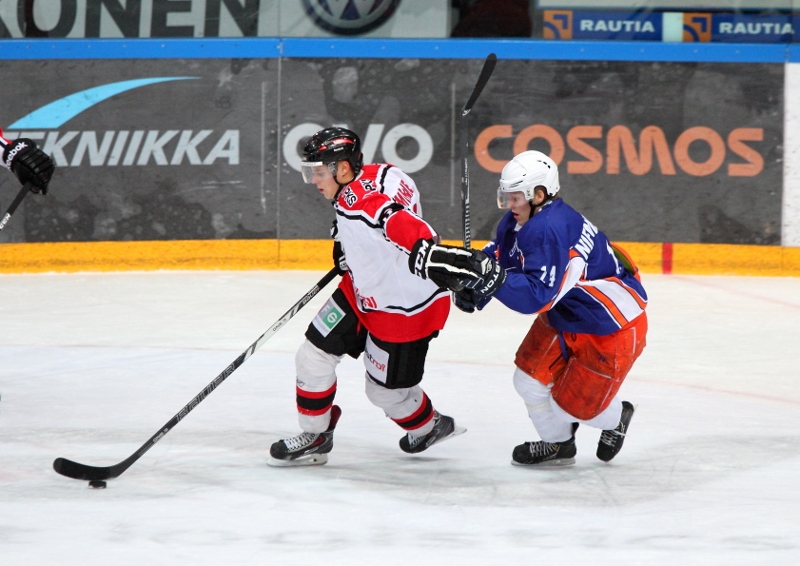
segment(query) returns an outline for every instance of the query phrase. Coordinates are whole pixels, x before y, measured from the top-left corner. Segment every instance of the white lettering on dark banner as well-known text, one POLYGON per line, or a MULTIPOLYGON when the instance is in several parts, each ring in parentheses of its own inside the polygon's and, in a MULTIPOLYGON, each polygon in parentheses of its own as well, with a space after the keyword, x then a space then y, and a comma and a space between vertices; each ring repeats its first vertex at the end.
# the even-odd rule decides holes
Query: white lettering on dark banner
MULTIPOLYGON (((432 136, 427 130, 417 124, 403 123, 393 127, 384 135, 385 124, 370 124, 367 129, 362 139, 362 146, 365 164, 374 162, 379 144, 383 160, 397 166, 407 173, 413 173, 419 171, 428 165, 432 159, 434 147, 432 136), (412 156, 406 155, 404 151, 402 157, 398 152, 402 140, 407 138, 414 141, 416 146, 416 153, 412 156)), ((283 152, 287 163, 296 171, 300 171, 301 163, 301 158, 298 152, 299 143, 324 127, 320 124, 310 123, 302 123, 292 128, 286 135, 283 142, 283 152)), ((336 124, 345 127, 349 127, 345 124, 336 124)))
POLYGON ((145 166, 154 164, 160 166, 189 164, 194 165, 208 165, 219 164, 238 165, 240 161, 240 130, 230 129, 216 135, 213 130, 173 130, 161 131, 157 130, 113 131, 98 132, 94 131, 51 131, 7 132, 7 135, 25 137, 36 140, 44 140, 41 145, 44 152, 50 155, 58 167, 70 166, 76 167, 86 164, 93 166, 145 166))
POLYGON ((794 35, 794 30, 791 23, 753 22, 724 22, 719 24, 719 33, 724 34, 751 35, 794 35))
POLYGON ((647 32, 654 33, 655 29, 651 21, 612 20, 614 19, 603 20, 581 19, 579 26, 580 31, 599 32, 612 32, 617 33, 624 32, 628 33, 635 32, 647 32))

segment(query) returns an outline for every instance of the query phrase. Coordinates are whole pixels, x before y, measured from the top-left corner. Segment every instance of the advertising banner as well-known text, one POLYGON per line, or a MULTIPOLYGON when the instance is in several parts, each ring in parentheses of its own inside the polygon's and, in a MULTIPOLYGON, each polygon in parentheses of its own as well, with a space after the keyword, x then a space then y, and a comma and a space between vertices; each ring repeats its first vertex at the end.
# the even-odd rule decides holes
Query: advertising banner
POLYGON ((617 40, 640 41, 662 41, 664 37, 664 16, 657 12, 627 12, 563 10, 545 10, 543 14, 543 39, 580 40, 617 40))
POLYGON ((782 184, 783 102, 784 65, 756 64, 722 64, 501 61, 485 95, 495 103, 480 116, 491 113, 490 123, 476 133, 475 150, 481 173, 474 173, 475 184, 489 187, 497 181, 483 172, 500 172, 503 162, 519 151, 535 148, 550 154, 560 166, 562 196, 618 241, 779 244, 782 184))
MULTIPOLYGON (((705 14, 707 21, 710 19, 711 41, 745 43, 787 43, 800 41, 800 16, 782 15, 721 14, 705 14)), ((697 19, 702 18, 703 14, 697 14, 697 19)))
MULTIPOLYGON (((57 169, 47 198, 27 199, 24 204, 24 222, 11 223, 2 233, 6 241, 48 242, 59 241, 213 239, 218 238, 277 237, 276 117, 278 113, 277 59, 266 59, 255 62, 236 60, 127 60, 79 61, 75 63, 7 61, 0 63, 4 75, 16 79, 3 85, 6 136, 31 138, 56 160, 57 169), (24 96, 20 96, 19 85, 26 85, 24 96)), ((3 186, 16 180, 3 176, 3 186)))
POLYGON ((0 0, 0 38, 112 38, 271 37, 328 37, 345 36, 415 38, 429 37, 446 38, 450 30, 450 5, 449 0, 155 0, 0 0))
MULTIPOLYGON (((421 190, 424 217, 447 239, 461 239, 459 110, 474 85, 483 60, 290 58, 239 60, 152 60, 43 62, 2 61, 3 74, 26 86, 23 97, 8 81, 2 85, 5 124, 14 134, 35 138, 59 164, 49 196, 27 200, 17 215, 25 217, 2 232, 3 240, 32 242, 249 238, 315 239, 328 237, 333 212, 313 186, 304 185, 298 169, 303 140, 321 127, 344 124, 361 135, 366 161, 391 162, 412 175, 421 190)), ((784 66, 779 64, 687 63, 502 60, 470 115, 471 227, 474 240, 489 239, 502 213, 494 203, 500 170, 515 153, 531 148, 549 153, 560 166, 562 197, 618 241, 780 244, 781 221, 784 66)), ((0 181, 5 185, 15 181, 9 174, 0 181)))
POLYGON ((544 10, 542 14, 542 39, 569 40, 607 40, 685 42, 768 43, 787 43, 800 41, 800 16, 788 13, 767 15, 746 13, 615 11, 558 10, 544 10))
MULTIPOLYGON (((470 116, 471 160, 471 207, 473 238, 488 239, 503 212, 496 207, 495 194, 501 168, 516 152, 535 148, 551 154, 560 166, 563 197, 618 240, 768 244, 780 244, 783 118, 783 65, 758 64, 714 64, 523 61, 502 60, 470 116)), ((284 61, 283 99, 292 101, 291 109, 282 106, 283 153, 281 195, 287 197, 280 214, 282 238, 324 237, 330 216, 320 212, 319 196, 296 182, 297 142, 323 125, 344 124, 356 130, 364 139, 365 159, 397 163, 414 177, 422 192, 424 216, 448 239, 461 239, 458 129, 460 110, 479 72, 482 61, 301 59, 284 61)))

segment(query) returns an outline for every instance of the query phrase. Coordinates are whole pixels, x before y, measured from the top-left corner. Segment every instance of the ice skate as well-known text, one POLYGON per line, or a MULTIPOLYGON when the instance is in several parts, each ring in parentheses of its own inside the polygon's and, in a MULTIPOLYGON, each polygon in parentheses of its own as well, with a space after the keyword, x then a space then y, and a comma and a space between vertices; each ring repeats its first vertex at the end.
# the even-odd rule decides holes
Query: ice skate
POLYGON ((328 429, 321 433, 314 433, 304 432, 294 437, 280 440, 272 444, 270 451, 271 458, 267 462, 269 466, 280 467, 322 465, 328 462, 328 454, 333 448, 333 432, 341 414, 340 406, 334 405, 331 410, 331 419, 328 429))
POLYGON ((512 453, 512 464, 522 466, 539 466, 544 467, 573 465, 575 462, 575 457, 577 452, 574 435, 578 427, 578 423, 573 423, 572 428, 572 435, 570 439, 561 442, 553 443, 542 441, 526 442, 515 447, 512 453))
POLYGON ((634 406, 628 401, 622 401, 623 408, 618 426, 612 430, 604 430, 601 434, 596 454, 599 459, 607 463, 614 458, 621 449, 632 417, 635 410, 634 406))
POLYGON ((440 414, 434 410, 434 426, 431 432, 425 435, 413 437, 409 434, 407 434, 399 440, 400 448, 407 453, 418 453, 423 451, 435 444, 443 441, 451 437, 463 434, 467 429, 457 426, 453 418, 440 414))

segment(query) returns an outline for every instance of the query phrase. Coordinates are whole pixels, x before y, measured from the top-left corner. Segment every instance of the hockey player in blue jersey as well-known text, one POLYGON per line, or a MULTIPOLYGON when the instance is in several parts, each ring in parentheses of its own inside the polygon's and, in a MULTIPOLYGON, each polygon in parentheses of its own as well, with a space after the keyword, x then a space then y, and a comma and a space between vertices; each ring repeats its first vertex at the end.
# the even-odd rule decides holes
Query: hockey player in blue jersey
POLYGON ((574 435, 579 423, 602 430, 596 456, 606 462, 614 458, 623 445, 635 407, 617 396, 618 389, 645 346, 647 323, 645 311, 647 297, 631 257, 610 242, 604 233, 558 197, 559 179, 556 163, 539 151, 527 151, 518 155, 503 168, 498 191, 499 208, 510 209, 499 223, 496 237, 481 251, 422 243, 417 249, 411 270, 453 290, 455 305, 468 313, 483 308, 492 296, 511 309, 524 314, 538 314, 516 353, 513 383, 525 403, 532 422, 541 439, 514 447, 512 458, 513 464, 532 466, 570 465, 575 461, 576 449, 574 435))

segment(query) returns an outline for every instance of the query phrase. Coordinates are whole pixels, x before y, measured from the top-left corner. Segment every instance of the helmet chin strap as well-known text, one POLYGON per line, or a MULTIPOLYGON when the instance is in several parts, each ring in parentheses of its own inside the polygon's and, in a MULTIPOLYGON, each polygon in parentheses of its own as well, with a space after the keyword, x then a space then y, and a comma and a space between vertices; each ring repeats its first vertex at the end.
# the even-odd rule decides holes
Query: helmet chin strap
POLYGON ((343 189, 346 185, 341 184, 337 182, 338 188, 331 201, 334 202, 337 200, 339 195, 343 189))
POLYGON ((535 214, 537 210, 541 209, 543 207, 555 199, 557 195, 551 195, 544 190, 544 198, 539 205, 534 204, 533 199, 528 201, 531 207, 531 215, 535 214))

